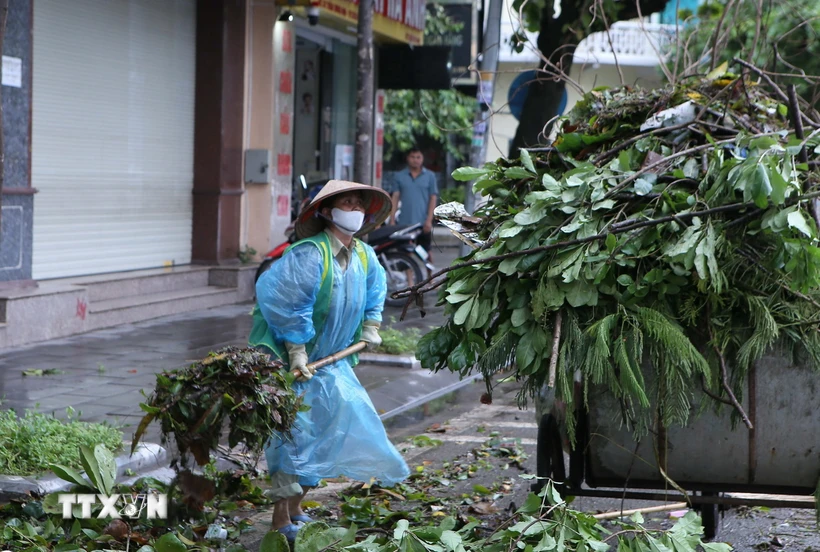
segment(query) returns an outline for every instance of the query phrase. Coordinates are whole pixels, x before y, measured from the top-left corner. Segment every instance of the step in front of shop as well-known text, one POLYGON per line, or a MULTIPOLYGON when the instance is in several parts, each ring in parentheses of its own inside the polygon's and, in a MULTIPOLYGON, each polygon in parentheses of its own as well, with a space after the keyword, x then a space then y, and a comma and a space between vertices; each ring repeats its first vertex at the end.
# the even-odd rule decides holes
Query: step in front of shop
POLYGON ((210 268, 205 266, 180 266, 174 267, 124 272, 73 278, 64 281, 87 289, 90 303, 94 304, 100 301, 119 299, 125 297, 148 295, 203 287, 209 285, 210 268))
POLYGON ((201 310, 240 302, 244 299, 239 297, 236 289, 212 286, 202 286, 188 289, 121 297, 91 302, 89 306, 89 330, 99 329, 197 310, 201 310))
POLYGON ((160 317, 250 301, 254 296, 254 277, 257 265, 217 267, 196 266, 126 272, 88 277, 42 281, 30 288, 0 291, 0 311, 5 317, 0 323, 0 348, 15 347, 160 317))

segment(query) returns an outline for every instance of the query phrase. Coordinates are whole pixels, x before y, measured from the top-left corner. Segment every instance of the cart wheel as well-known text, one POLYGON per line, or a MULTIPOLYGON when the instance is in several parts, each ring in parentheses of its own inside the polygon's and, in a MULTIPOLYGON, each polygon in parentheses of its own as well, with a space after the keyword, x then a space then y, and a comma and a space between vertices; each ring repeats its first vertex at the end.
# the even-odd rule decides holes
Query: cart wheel
MULTIPOLYGON (((705 537, 708 539, 713 539, 717 536, 719 520, 719 504, 713 504, 703 503, 700 508, 701 512, 702 523, 704 527, 705 537)), ((701 495, 705 497, 717 497, 719 493, 711 492, 702 492, 701 495)))
MULTIPOLYGON (((556 419, 552 414, 544 414, 539 424, 537 442, 537 458, 536 469, 538 478, 549 478, 556 482, 563 483, 566 479, 566 472, 564 462, 563 449, 561 436, 556 419)), ((544 484, 544 479, 539 479, 531 488, 536 492, 540 491, 544 484)))

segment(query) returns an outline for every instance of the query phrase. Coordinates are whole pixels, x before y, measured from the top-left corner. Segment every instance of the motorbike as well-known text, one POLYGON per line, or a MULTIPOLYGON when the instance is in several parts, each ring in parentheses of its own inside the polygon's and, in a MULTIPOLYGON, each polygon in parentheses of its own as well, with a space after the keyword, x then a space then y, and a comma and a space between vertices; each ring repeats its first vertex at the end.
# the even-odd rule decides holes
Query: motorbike
MULTIPOLYGON (((389 296, 394 292, 411 286, 423 279, 423 268, 434 272, 434 266, 428 262, 429 255, 425 249, 415 242, 422 233, 422 224, 406 226, 383 226, 369 233, 368 243, 373 248, 380 263, 386 271, 387 293, 385 305, 396 307, 404 305, 404 299, 393 299, 389 296)), ((281 258, 287 248, 296 241, 295 226, 291 224, 286 230, 287 240, 266 254, 255 275, 255 282, 277 260, 281 258)))
POLYGON ((387 283, 387 297, 384 305, 395 307, 401 306, 405 303, 406 299, 392 299, 391 294, 397 291, 408 288, 424 279, 423 267, 432 273, 436 268, 428 262, 429 254, 417 241, 423 230, 423 225, 419 223, 408 226, 383 226, 371 232, 368 238, 368 243, 375 251, 380 263, 385 268, 387 283))

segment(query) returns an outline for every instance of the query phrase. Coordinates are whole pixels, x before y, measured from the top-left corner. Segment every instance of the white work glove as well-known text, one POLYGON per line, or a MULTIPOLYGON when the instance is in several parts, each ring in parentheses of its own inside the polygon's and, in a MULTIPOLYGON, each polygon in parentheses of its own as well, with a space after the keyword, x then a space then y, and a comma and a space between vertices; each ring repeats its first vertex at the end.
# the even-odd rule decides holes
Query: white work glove
POLYGON ((297 381, 306 381, 311 379, 316 371, 307 366, 308 358, 304 344, 294 344, 289 342, 285 342, 286 349, 288 350, 290 373, 296 376, 297 381))
POLYGON ((367 343, 366 351, 374 351, 382 344, 382 340, 378 332, 381 323, 367 319, 364 323, 360 340, 367 343))

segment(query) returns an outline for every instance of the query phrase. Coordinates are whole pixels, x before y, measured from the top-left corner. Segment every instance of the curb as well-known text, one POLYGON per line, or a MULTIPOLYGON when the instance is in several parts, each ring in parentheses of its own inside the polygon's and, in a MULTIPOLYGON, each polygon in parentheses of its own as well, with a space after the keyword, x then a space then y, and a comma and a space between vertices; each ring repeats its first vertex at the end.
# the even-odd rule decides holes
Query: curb
POLYGON ((392 366, 404 368, 421 368, 421 364, 414 356, 406 355, 394 355, 378 353, 367 353, 363 352, 358 355, 360 363, 377 366, 392 366))
MULTIPOLYGON (((40 477, 26 476, 0 475, 0 502, 16 498, 35 495, 44 495, 57 492, 65 492, 75 485, 52 474, 40 477)), ((141 443, 132 455, 124 453, 116 457, 117 473, 117 483, 119 484, 124 477, 133 477, 130 475, 126 476, 126 471, 130 470, 138 474, 165 465, 168 457, 166 449, 154 443, 141 443)), ((130 442, 124 442, 127 451, 130 446, 130 442)), ((80 475, 85 475, 85 471, 81 471, 80 475)))
POLYGON ((443 396, 454 392, 466 386, 483 377, 482 374, 474 374, 469 376, 435 391, 422 396, 405 404, 380 415, 380 418, 383 422, 406 412, 414 409, 443 396))

